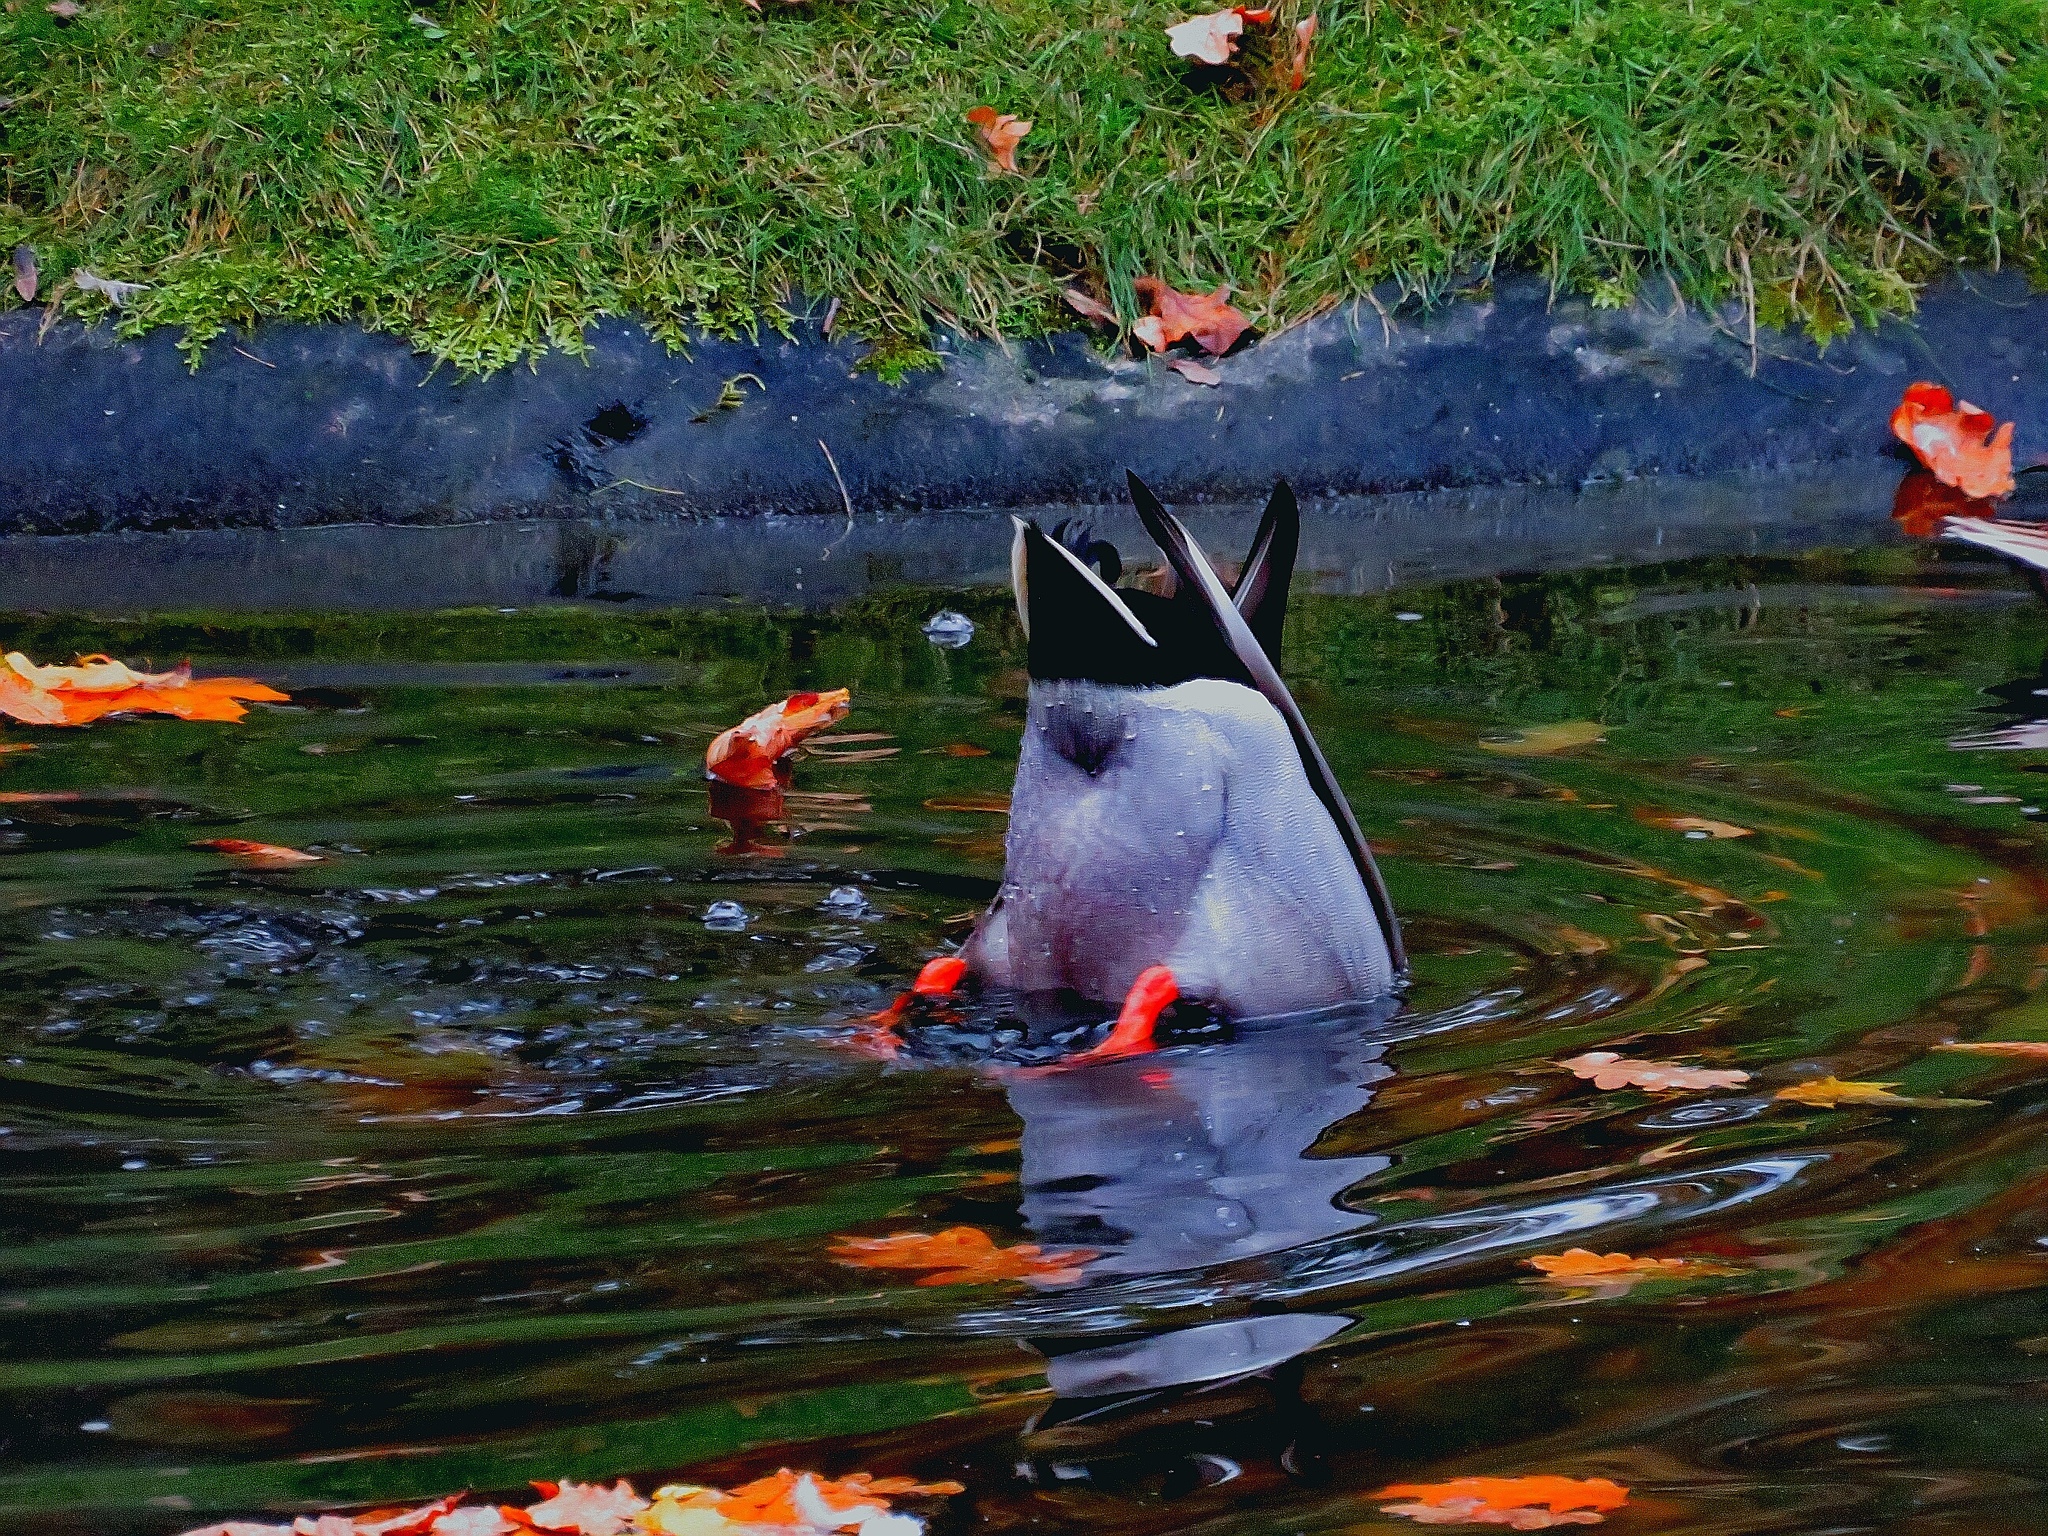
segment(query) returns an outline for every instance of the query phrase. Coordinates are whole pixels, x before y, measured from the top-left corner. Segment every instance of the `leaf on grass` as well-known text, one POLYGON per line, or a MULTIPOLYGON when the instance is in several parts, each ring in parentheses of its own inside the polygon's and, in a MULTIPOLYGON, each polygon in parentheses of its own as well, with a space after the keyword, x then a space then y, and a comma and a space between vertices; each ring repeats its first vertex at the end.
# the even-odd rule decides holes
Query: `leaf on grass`
POLYGON ((1644 824, 1668 830, 1715 840, 1730 840, 1754 835, 1753 830, 1734 824, 1709 818, 1652 811, 1638 811, 1635 818, 1644 824))
POLYGON ((1817 1107, 1831 1108, 1846 1104, 1863 1104, 1892 1107, 1936 1108, 1981 1106, 1988 1101, 1975 1099, 1901 1096, 1890 1091, 1898 1084, 1867 1081, 1844 1081, 1830 1075, 1780 1089, 1774 1096, 1779 1100, 1817 1107))
POLYGON ((1113 308, 1078 288, 1069 287, 1062 290, 1062 296, 1067 304, 1083 317, 1105 324, 1114 325, 1118 324, 1118 317, 1113 308))
POLYGON ((60 25, 67 24, 82 13, 82 6, 74 0, 53 0, 44 9, 56 19, 60 25))
POLYGON ((1706 1261, 1678 1258, 1635 1258, 1619 1252, 1602 1255, 1576 1246, 1559 1255, 1535 1255, 1524 1262, 1540 1271, 1546 1279, 1567 1282, 1589 1279, 1608 1280, 1628 1280, 1654 1278, 1679 1279, 1739 1274, 1740 1270, 1706 1261))
POLYGON ((1265 23, 1271 20, 1272 10, 1238 6, 1189 18, 1165 29, 1173 53, 1211 65, 1222 65, 1230 61, 1237 47, 1237 40, 1247 23, 1265 23))
POLYGON ((33 248, 26 244, 19 244, 14 249, 12 255, 13 287, 23 303, 33 302, 37 294, 39 282, 39 271, 33 248))
POLYGON ((289 696, 263 684, 240 678, 193 679, 189 666, 158 674, 139 673, 105 655, 86 656, 73 666, 38 666, 16 651, 0 661, 0 713, 30 725, 79 726, 115 713, 164 713, 188 720, 234 722, 246 715, 245 701, 286 702, 289 696))
POLYGON ((1160 352, 1184 338, 1191 338, 1212 355, 1220 355, 1229 351, 1249 325, 1247 318, 1226 302, 1231 290, 1227 283, 1210 294, 1181 293, 1155 277, 1139 277, 1133 285, 1138 297, 1148 305, 1149 313, 1134 324, 1131 331, 1154 352, 1160 352))
POLYGON ((1000 1248, 986 1232, 970 1226, 957 1226, 935 1234, 903 1232, 875 1239, 837 1238, 830 1252, 837 1261, 856 1267, 932 1271, 914 1282, 920 1286, 982 1284, 1021 1279, 1040 1285, 1066 1285, 1082 1278, 1081 1265, 1096 1255, 1092 1250, 1045 1250, 1033 1243, 1000 1248))
POLYGON ((825 692, 799 692, 761 710, 714 739, 706 753, 706 773, 720 781, 745 788, 768 789, 777 787, 775 765, 808 737, 842 719, 850 707, 850 691, 842 688, 825 692))
POLYGON ((214 852, 260 867, 284 867, 322 861, 322 856, 284 846, 233 838, 223 838, 193 842, 190 846, 195 849, 214 852))
POLYGON ((1636 1087, 1654 1091, 1671 1091, 1737 1087, 1750 1080, 1747 1071, 1689 1067, 1677 1063, 1626 1059, 1611 1051, 1594 1051, 1556 1063, 1582 1079, 1589 1079, 1602 1090, 1636 1087))
POLYGON ((1909 385, 1890 419, 1891 430, 1940 481, 1977 500, 2009 495, 2015 488, 2012 461, 2013 422, 1998 425, 1993 416, 1966 401, 1958 402, 1947 389, 1924 380, 1909 385))
POLYGON ((1525 728, 1511 737, 1483 739, 1477 743, 1483 750, 1504 755, 1548 755, 1603 741, 1605 727, 1593 721, 1567 721, 1553 724, 1525 728))
POLYGON ((1296 25, 1289 84, 1292 91, 1299 92, 1305 85, 1313 41, 1318 31, 1318 18, 1314 13, 1296 25))
POLYGON ((1625 1506, 1629 1489, 1604 1478, 1580 1479, 1540 1475, 1514 1478, 1467 1477, 1434 1484, 1393 1484, 1372 1495, 1376 1499, 1401 1499, 1409 1502, 1382 1506, 1382 1513, 1400 1515, 1426 1524, 1496 1524, 1522 1530, 1549 1528, 1556 1525, 1601 1523, 1606 1512, 1625 1506))
POLYGON ((148 289, 148 284, 118 281, 102 278, 89 269, 81 267, 73 270, 72 283, 83 291, 99 294, 115 307, 122 307, 136 295, 148 289))
POLYGON ((437 40, 448 36, 447 29, 437 24, 434 19, 419 12, 414 12, 409 18, 410 23, 420 28, 424 36, 431 40, 437 40))
POLYGON ((2048 1058, 2048 1041, 1975 1041, 1971 1042, 1950 1042, 1937 1045, 1935 1049, 2025 1058, 2048 1058))
POLYGON ((1194 384, 1210 387, 1219 387, 1223 380, 1219 373, 1192 359, 1180 357, 1169 358, 1166 366, 1194 384))
POLYGON ((997 168, 1008 174, 1021 174, 1015 159, 1016 148, 1033 127, 1033 123, 1011 114, 999 114, 994 107, 982 105, 965 113, 965 120, 977 127, 997 168))

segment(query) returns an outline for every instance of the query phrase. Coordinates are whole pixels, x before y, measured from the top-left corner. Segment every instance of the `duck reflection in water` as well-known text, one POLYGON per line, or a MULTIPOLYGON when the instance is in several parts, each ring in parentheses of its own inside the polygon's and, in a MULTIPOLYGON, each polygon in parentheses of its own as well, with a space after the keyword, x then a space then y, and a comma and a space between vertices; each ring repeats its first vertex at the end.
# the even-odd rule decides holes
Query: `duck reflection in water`
MULTIPOLYGON (((1047 1248, 1092 1250, 1083 1285, 1185 1273, 1295 1252, 1373 1223, 1343 1202, 1346 1191, 1390 1165, 1386 1155, 1323 1156, 1315 1148, 1328 1130, 1369 1105, 1376 1085, 1389 1076, 1381 1023, 1391 1007, 1242 1024, 1228 1043, 1194 1045, 1067 1070, 1004 1073, 1009 1101, 1022 1122, 1022 1216, 1034 1240, 1047 1248)), ((1229 1385, 1273 1372, 1338 1332, 1349 1320, 1340 1315, 1276 1312, 1102 1340, 1102 1334, 1036 1338, 1056 1400, 1026 1434, 1034 1454, 1132 1453, 1141 1424, 1194 1408, 1209 1422, 1251 1413, 1292 1440, 1292 1382, 1286 1371, 1253 1385, 1249 1404, 1226 1403, 1229 1385)), ((1067 1294, 1077 1310, 1089 1306, 1083 1290, 1067 1294)), ((1197 1466, 1177 1449, 1170 1459, 1183 1467, 1197 1466)))

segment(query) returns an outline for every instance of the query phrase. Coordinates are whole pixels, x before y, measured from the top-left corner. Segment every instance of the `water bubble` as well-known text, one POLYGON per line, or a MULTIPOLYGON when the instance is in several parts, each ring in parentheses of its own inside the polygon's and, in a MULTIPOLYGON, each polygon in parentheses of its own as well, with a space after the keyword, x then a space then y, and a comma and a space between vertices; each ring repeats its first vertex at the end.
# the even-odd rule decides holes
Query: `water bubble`
POLYGON ((934 614, 922 627, 922 632, 931 643, 946 649, 960 649, 973 639, 976 629, 974 622, 963 614, 947 609, 934 614))
POLYGON ((1736 1098, 1696 1102, 1646 1116, 1636 1123, 1644 1130, 1678 1130, 1733 1123, 1750 1119, 1762 1113, 1772 1101, 1767 1097, 1736 1098))
POLYGON ((704 913, 703 924, 706 929, 721 932, 735 932, 744 930, 750 920, 750 915, 739 903, 729 900, 720 900, 709 905, 704 913))
POLYGON ((859 965, 866 957, 867 951, 857 946, 848 945, 828 950, 807 963, 804 968, 807 973, 816 973, 850 969, 859 965))
POLYGON ((110 1421, 99 1419, 84 1421, 78 1427, 83 1432, 95 1434, 110 1432, 112 1426, 110 1421))
POLYGON ((833 888, 820 904, 821 910, 836 915, 848 917, 867 916, 872 910, 863 892, 857 886, 843 885, 833 888))

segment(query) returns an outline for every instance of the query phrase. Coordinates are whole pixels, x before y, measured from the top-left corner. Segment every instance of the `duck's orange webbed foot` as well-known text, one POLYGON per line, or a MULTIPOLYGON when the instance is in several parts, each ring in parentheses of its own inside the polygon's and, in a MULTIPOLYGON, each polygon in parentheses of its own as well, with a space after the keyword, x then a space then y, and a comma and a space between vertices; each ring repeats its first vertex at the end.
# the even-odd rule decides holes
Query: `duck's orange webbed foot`
POLYGON ((1148 967, 1132 982, 1110 1035, 1094 1048, 1073 1058, 1076 1063, 1145 1054, 1155 1049, 1154 1030, 1160 1014, 1180 997, 1177 979, 1169 966, 1148 967))
POLYGON ((891 1059, 899 1053, 903 1042, 896 1031, 909 1007, 916 997, 938 998, 951 995, 965 976, 968 964, 963 957, 953 955, 933 958, 922 967, 909 992, 900 994, 890 1007, 868 1017, 863 1023, 865 1027, 854 1037, 852 1044, 858 1049, 891 1059))

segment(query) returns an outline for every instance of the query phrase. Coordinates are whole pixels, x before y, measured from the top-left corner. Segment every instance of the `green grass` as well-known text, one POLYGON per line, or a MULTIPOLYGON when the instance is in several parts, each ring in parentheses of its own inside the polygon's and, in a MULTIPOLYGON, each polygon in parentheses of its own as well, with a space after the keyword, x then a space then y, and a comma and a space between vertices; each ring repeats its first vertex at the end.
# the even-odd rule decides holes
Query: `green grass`
MULTIPOLYGON (((1392 277, 1425 294, 1515 264, 1617 305, 1634 293, 1747 301, 1765 321, 1799 320, 1825 334, 1884 309, 1910 309, 1915 285, 1957 261, 2048 266, 2048 0, 1326 0, 1309 88, 1286 92, 1278 43, 1255 43, 1243 78, 1221 91, 1198 89, 1161 34, 1185 9, 1144 0, 765 0, 762 16, 735 0, 425 0, 92 0, 64 27, 35 0, 9 0, 1 25, 0 242, 34 245, 49 289, 75 265, 150 284, 123 322, 188 326, 192 345, 259 317, 358 318, 469 368, 497 367, 547 345, 570 347, 595 317, 632 313, 674 345, 691 329, 779 324, 793 295, 840 299, 846 330, 914 345, 935 322, 982 334, 1021 335, 1069 323, 1057 290, 1080 273, 1132 316, 1131 279, 1148 271, 1189 289, 1228 280, 1262 326, 1282 325, 1392 277), (992 176, 963 111, 983 101, 1035 120, 1016 179, 992 176)), ((94 315, 104 301, 69 290, 64 309, 94 315)), ((1275 35, 1309 8, 1287 0, 1275 35)))

